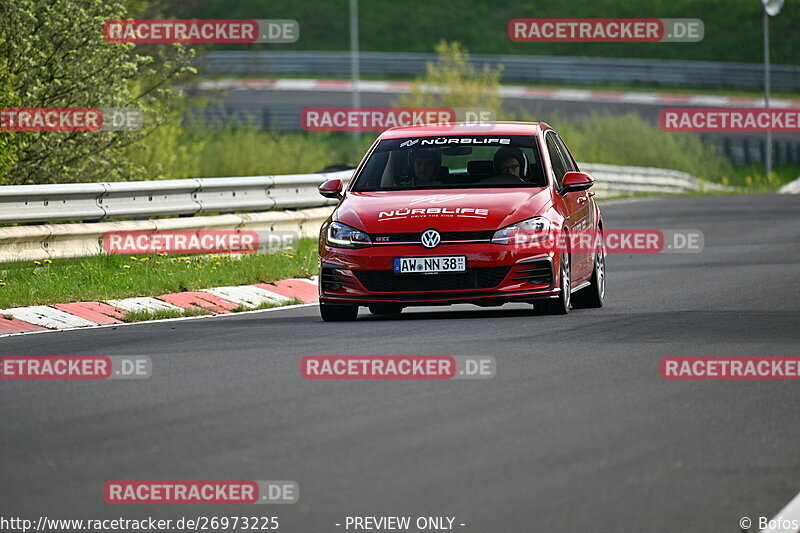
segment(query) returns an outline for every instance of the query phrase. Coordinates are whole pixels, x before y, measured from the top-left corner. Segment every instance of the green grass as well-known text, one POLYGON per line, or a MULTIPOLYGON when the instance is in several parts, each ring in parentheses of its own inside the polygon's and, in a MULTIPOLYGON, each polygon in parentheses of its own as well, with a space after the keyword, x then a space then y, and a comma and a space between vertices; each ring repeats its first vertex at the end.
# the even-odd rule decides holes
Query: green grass
MULTIPOLYGON (((538 111, 533 112, 522 109, 511 109, 509 118, 527 121, 546 121, 559 131, 578 160, 586 162, 666 168, 684 171, 697 176, 715 180, 730 173, 730 164, 723 158, 718 156, 695 136, 664 132, 634 113, 619 115, 607 113, 594 113, 570 119, 541 105, 538 111)), ((192 128, 182 136, 181 144, 203 143, 204 148, 200 156, 199 173, 200 177, 270 175, 316 172, 329 165, 340 164, 356 165, 377 135, 366 132, 358 143, 349 135, 338 133, 273 133, 247 127, 232 127, 219 130, 192 128)), ((178 175, 173 178, 191 177, 178 175)))
POLYGON ((204 149, 199 153, 198 177, 250 176, 257 175, 282 175, 317 172, 330 165, 343 164, 356 165, 379 133, 364 133, 358 143, 351 136, 326 132, 286 133, 274 133, 251 127, 230 127, 216 130, 192 126, 180 139, 180 145, 193 145, 201 143, 204 149))
POLYGON ((184 128, 176 130, 167 130, 146 139, 129 150, 129 155, 135 163, 142 166, 149 179, 180 179, 202 177, 285 175, 318 172, 331 165, 357 165, 379 132, 363 133, 358 141, 351 135, 328 132, 315 132, 279 133, 262 130, 254 126, 232 125, 221 127, 207 127, 195 121, 188 121, 184 128), (172 148, 167 151, 162 149, 163 144, 172 148), (182 154, 180 158, 173 157, 174 152, 182 154))
POLYGON ((722 156, 717 154, 713 147, 703 143, 697 136, 664 132, 657 126, 648 122, 638 114, 632 113, 617 115, 606 112, 594 112, 575 118, 566 118, 558 111, 549 111, 543 106, 533 113, 525 110, 519 110, 516 116, 525 121, 545 121, 557 130, 577 160, 581 162, 650 167, 678 170, 715 182, 732 172, 731 164, 722 156))
POLYGON ((298 305, 303 303, 300 299, 293 298, 281 304, 277 304, 269 302, 265 302, 257 306, 253 307, 239 306, 231 310, 232 313, 269 309, 280 307, 288 305, 298 305))
MULTIPOLYGON (((155 138, 140 146, 135 155, 153 178, 173 178, 274 175, 317 172, 332 165, 356 165, 377 136, 378 132, 365 132, 358 141, 350 134, 331 132, 282 133, 263 131, 256 127, 232 126, 220 128, 203 127, 190 121, 181 131, 164 134, 172 139, 168 144, 186 156, 179 165, 163 165, 148 155, 158 152, 163 139, 155 138)), ((766 180, 755 171, 748 170, 752 180, 748 183, 741 170, 734 167, 712 147, 704 144, 697 135, 664 132, 635 113, 618 115, 608 112, 593 112, 578 116, 568 116, 543 103, 532 110, 506 103, 499 116, 524 121, 544 121, 556 128, 567 143, 577 160, 585 162, 652 167, 680 170, 707 180, 761 189, 782 183, 782 176, 766 180)))
MULTIPOLYGON (((652 167, 680 170, 713 182, 744 187, 743 193, 771 191, 800 175, 800 168, 793 165, 776 167, 776 175, 769 180, 764 180, 762 168, 758 166, 734 167, 712 147, 703 143, 698 136, 664 132, 635 113, 620 115, 596 112, 577 117, 568 117, 543 105, 533 112, 519 108, 506 110, 507 116, 518 120, 547 122, 559 131, 578 161, 586 162, 652 167)), ((250 176, 316 172, 329 165, 340 164, 357 165, 377 134, 365 133, 358 142, 348 134, 321 132, 291 133, 274 133, 246 127, 234 127, 217 130, 191 127, 180 136, 180 146, 202 145, 196 173, 163 176, 174 178, 205 176, 250 176)))
MULTIPOLYGON (((569 117, 542 104, 533 111, 507 105, 503 112, 507 118, 526 121, 545 121, 558 130, 578 161, 596 163, 651 167, 679 170, 704 179, 760 192, 774 189, 800 175, 798 167, 791 165, 776 168, 777 175, 768 180, 763 179, 763 171, 756 167, 735 167, 713 147, 705 143, 696 135, 665 132, 635 113, 617 114, 606 112, 592 112, 578 117, 569 117)), ((286 133, 267 132, 247 127, 231 127, 219 130, 191 128, 180 138, 182 146, 200 142, 205 147, 200 156, 199 176, 242 176, 317 172, 328 165, 341 164, 356 165, 378 134, 366 132, 358 142, 348 134, 325 132, 286 133)))
MULTIPOLYGON (((125 322, 136 322, 184 317, 201 316, 206 316, 215 314, 210 310, 199 308, 185 308, 181 310, 166 309, 134 311, 126 313, 122 320, 125 322)), ((292 298, 282 303, 265 302, 253 307, 241 305, 230 310, 230 313, 237 313, 270 309, 291 305, 298 305, 304 303, 296 298, 292 298)))
MULTIPOLYGON (((371 0, 359 2, 359 36, 361 51, 431 52, 439 39, 461 42, 472 54, 556 55, 737 61, 758 63, 762 61, 762 7, 757 0, 653 0, 649 2, 632 2, 628 0, 573 0, 569 3, 522 0, 476 0, 462 4, 450 2, 371 0), (514 18, 559 18, 699 18, 704 21, 705 35, 703 41, 692 43, 515 43, 507 35, 507 23, 514 18)), ((348 0, 238 0, 205 0, 201 2, 175 2, 167 7, 168 15, 178 18, 218 18, 295 19, 300 23, 300 38, 296 43, 279 45, 216 45, 215 49, 274 50, 349 50, 348 0)), ((770 19, 771 57, 774 64, 800 64, 800 32, 796 31, 800 18, 796 4, 788 1, 779 15, 770 19)))
POLYGON ((140 296, 157 296, 162 294, 203 289, 211 287, 269 282, 292 277, 304 277, 316 274, 317 268, 316 239, 302 239, 294 253, 231 256, 199 255, 195 256, 123 255, 105 255, 77 259, 12 263, 0 264, 0 308, 113 299, 140 296))
MULTIPOLYGON (((122 319, 123 322, 129 323, 176 318, 214 315, 212 311, 197 307, 199 308, 187 308, 179 310, 167 309, 133 311, 127 312, 122 319)), ((265 302, 255 307, 239 306, 229 311, 232 313, 270 309, 290 305, 296 305, 304 303, 297 298, 292 298, 287 301, 282 303, 277 303, 265 302)))
POLYGON ((785 164, 773 166, 769 179, 765 178, 764 167, 762 163, 757 165, 741 166, 733 167, 732 171, 718 181, 723 184, 737 186, 748 192, 759 193, 765 193, 776 192, 781 186, 794 180, 800 177, 800 166, 789 164, 785 164))
POLYGON ((213 314, 209 311, 198 308, 192 309, 175 310, 167 309, 132 311, 126 313, 122 320, 127 323, 166 319, 193 316, 203 316, 213 314))

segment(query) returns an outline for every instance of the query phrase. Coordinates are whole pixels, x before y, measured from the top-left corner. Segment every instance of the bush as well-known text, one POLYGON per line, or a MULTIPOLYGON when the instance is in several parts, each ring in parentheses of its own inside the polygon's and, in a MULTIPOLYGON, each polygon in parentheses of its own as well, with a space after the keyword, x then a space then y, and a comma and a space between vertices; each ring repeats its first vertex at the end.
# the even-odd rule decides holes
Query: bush
MULTIPOLYGON (((105 20, 127 18, 126 3, 122 0, 53 0, 46 2, 35 0, 0 1, 0 79, 0 93, 16 95, 16 105, 27 107, 118 107, 137 108, 144 113, 145 123, 157 128, 168 111, 167 105, 174 94, 169 84, 182 74, 193 72, 188 63, 194 51, 180 44, 155 49, 152 54, 140 53, 146 49, 136 45, 106 42, 100 30, 105 20)), ((13 142, 11 156, 0 156, 0 171, 5 184, 61 183, 133 179, 145 176, 142 168, 126 157, 127 147, 150 132, 146 129, 132 132, 17 132, 13 138, 4 140, 2 148, 13 142)))
POLYGON ((469 53, 458 42, 449 43, 443 40, 434 47, 438 56, 437 63, 428 62, 426 76, 413 83, 411 94, 400 97, 395 103, 396 106, 411 107, 483 108, 500 113, 502 105, 502 100, 499 94, 502 66, 492 67, 485 65, 483 69, 479 70, 469 62, 469 53))
POLYGON ((365 135, 357 145, 349 136, 325 133, 278 133, 262 131, 255 127, 231 126, 219 129, 190 128, 181 138, 179 146, 203 144, 197 159, 197 177, 215 177, 294 174, 317 172, 330 165, 345 164, 355 166, 375 137, 365 135))
POLYGON ((678 170, 703 178, 715 181, 731 173, 732 168, 729 162, 712 147, 702 142, 699 138, 690 135, 664 132, 636 114, 614 115, 607 113, 592 113, 572 120, 554 119, 549 122, 560 134, 578 161, 622 165, 654 167, 678 170))
MULTIPOLYGON (((616 115, 596 112, 569 120, 552 113, 547 113, 550 123, 564 139, 577 159, 585 162, 666 168, 678 170, 709 179, 718 179, 731 172, 731 164, 714 149, 693 136, 664 132, 635 113, 616 115)), ((516 117, 523 121, 536 122, 541 121, 526 110, 515 113, 503 109, 499 93, 501 68, 486 67, 480 72, 467 62, 468 54, 459 43, 449 43, 442 41, 436 48, 439 59, 437 63, 429 63, 427 75, 415 83, 412 93, 399 99, 397 105, 426 107, 488 107, 498 112, 498 118, 516 117)))

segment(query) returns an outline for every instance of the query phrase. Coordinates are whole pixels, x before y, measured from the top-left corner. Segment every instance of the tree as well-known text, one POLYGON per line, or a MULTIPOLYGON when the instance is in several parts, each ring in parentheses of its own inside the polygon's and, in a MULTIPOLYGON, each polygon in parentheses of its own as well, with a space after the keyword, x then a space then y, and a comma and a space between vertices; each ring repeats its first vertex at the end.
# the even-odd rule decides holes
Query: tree
MULTIPOLYGON (((6 184, 6 180, 3 177, 9 169, 13 167, 18 159, 22 143, 21 134, 17 132, 8 131, 10 132, 0 132, 0 185, 6 184)), ((18 98, 11 90, 11 82, 10 75, 7 70, 6 61, 5 57, 0 57, 0 109, 8 107, 13 107, 18 105, 18 98)))
POLYGON ((469 53, 457 42, 449 43, 442 39, 435 48, 439 60, 435 63, 428 62, 426 76, 413 84, 411 93, 400 98, 394 105, 408 107, 486 108, 494 111, 500 115, 502 111, 502 99, 499 93, 502 64, 494 68, 485 64, 480 71, 469 61, 469 53))
POLYGON ((163 45, 158 49, 132 44, 108 43, 103 36, 104 21, 111 19, 124 19, 128 17, 124 0, 0 0, 0 57, 5 61, 0 66, 0 103, 31 107, 136 107, 144 113, 145 126, 141 131, 125 132, 0 132, 0 175, 7 184, 57 183, 135 179, 144 177, 144 167, 128 157, 128 147, 150 135, 163 123, 175 119, 170 107, 178 96, 170 84, 180 76, 193 70, 187 65, 194 52, 183 44, 163 45))

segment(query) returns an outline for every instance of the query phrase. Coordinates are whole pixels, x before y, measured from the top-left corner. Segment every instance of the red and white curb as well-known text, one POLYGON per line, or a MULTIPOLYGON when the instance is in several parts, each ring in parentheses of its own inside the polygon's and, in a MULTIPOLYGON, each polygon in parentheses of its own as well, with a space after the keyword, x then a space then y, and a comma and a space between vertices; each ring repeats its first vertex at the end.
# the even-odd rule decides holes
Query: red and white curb
POLYGON ((202 309, 217 314, 229 314, 235 308, 254 308, 266 303, 282 305, 294 298, 304 303, 318 302, 317 276, 310 279, 294 278, 267 284, 262 283, 250 285, 220 287, 195 291, 167 294, 156 297, 137 297, 96 302, 85 302, 0 309, 0 337, 40 331, 49 331, 90 327, 123 323, 122 318, 129 312, 144 311, 202 309))
MULTIPOLYGON (((764 98, 718 96, 712 95, 697 95, 674 93, 565 89, 506 85, 499 88, 500 97, 537 100, 622 103, 669 106, 738 107, 764 107, 764 98)), ((350 92, 352 86, 350 80, 276 79, 224 79, 202 81, 197 86, 201 90, 297 91, 350 92)), ((409 93, 414 85, 409 82, 372 81, 367 80, 358 82, 359 91, 367 93, 409 93)), ((770 99, 770 106, 778 108, 800 107, 800 100, 778 99, 770 99)))

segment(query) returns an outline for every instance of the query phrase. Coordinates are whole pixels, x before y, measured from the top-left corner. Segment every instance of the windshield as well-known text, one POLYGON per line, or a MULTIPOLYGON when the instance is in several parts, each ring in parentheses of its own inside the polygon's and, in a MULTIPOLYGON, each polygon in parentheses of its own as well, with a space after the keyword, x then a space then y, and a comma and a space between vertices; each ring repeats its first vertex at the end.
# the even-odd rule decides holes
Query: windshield
POLYGON ((459 135, 461 136, 421 137, 382 140, 371 154, 361 173, 357 177, 352 190, 356 192, 445 188, 543 187, 547 185, 540 159, 535 136, 459 135))

